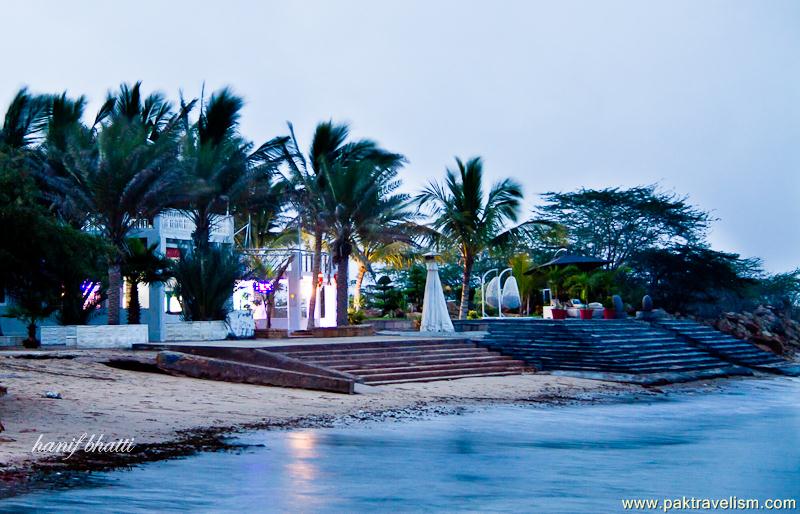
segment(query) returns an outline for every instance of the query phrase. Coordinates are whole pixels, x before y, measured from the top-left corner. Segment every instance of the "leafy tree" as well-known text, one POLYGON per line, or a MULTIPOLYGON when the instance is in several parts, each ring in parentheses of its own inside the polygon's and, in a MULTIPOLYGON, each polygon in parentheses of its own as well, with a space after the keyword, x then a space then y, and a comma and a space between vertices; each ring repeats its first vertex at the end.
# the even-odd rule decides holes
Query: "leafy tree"
POLYGON ((483 189, 483 167, 481 159, 477 157, 469 160, 465 163, 456 157, 457 170, 447 169, 445 186, 432 182, 417 198, 420 206, 428 211, 433 218, 431 226, 438 234, 439 244, 456 246, 459 250, 463 270, 459 319, 465 319, 469 306, 469 295, 472 272, 476 257, 488 247, 506 241, 513 232, 508 230, 503 230, 506 223, 516 221, 522 195, 521 187, 514 180, 506 179, 493 185, 485 199, 483 189))
POLYGON ((688 204, 687 198, 658 190, 655 184, 625 189, 615 187, 598 190, 585 189, 564 193, 549 192, 542 195, 546 203, 535 210, 537 221, 566 229, 567 238, 570 248, 575 251, 603 258, 611 262, 609 268, 615 268, 625 263, 636 253, 645 249, 672 247, 678 245, 694 244, 702 241, 710 221, 709 214, 688 204))
POLYGON ((773 274, 759 279, 754 293, 758 302, 783 308, 788 311, 793 307, 800 306, 800 268, 788 272, 773 274))
POLYGON ((94 236, 79 231, 50 216, 37 200, 35 183, 24 159, 10 157, 0 151, 0 281, 13 302, 8 316, 21 318, 28 326, 28 344, 34 343, 37 323, 61 309, 61 319, 67 319, 72 309, 88 311, 83 303, 76 306, 70 303, 76 296, 69 294, 68 286, 74 283, 73 276, 81 276, 83 280, 91 278, 96 269, 96 264, 104 255, 105 245, 94 236))
POLYGON ((729 293, 739 296, 744 295, 748 289, 757 283, 750 275, 754 271, 752 262, 740 259, 736 254, 721 252, 702 246, 682 246, 673 248, 645 250, 637 254, 631 264, 635 274, 643 281, 647 291, 653 298, 655 303, 670 312, 694 312, 699 304, 720 304, 720 296, 729 293))

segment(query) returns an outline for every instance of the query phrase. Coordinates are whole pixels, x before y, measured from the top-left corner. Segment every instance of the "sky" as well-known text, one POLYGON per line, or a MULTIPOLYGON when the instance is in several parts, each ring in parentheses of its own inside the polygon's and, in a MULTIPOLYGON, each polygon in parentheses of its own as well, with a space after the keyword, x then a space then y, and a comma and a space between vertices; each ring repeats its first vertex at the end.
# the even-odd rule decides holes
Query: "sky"
POLYGON ((189 98, 228 85, 247 100, 241 127, 244 134, 258 143, 286 132, 286 121, 292 121, 301 144, 307 148, 315 123, 329 119, 351 123, 354 137, 368 137, 408 158, 402 177, 408 192, 416 192, 432 179, 440 180, 455 157, 483 156, 490 181, 512 176, 523 184, 526 196, 522 217, 527 217, 541 192, 658 183, 666 190, 688 195, 691 202, 718 217, 709 238, 716 249, 762 258, 767 269, 778 273, 800 265, 800 2, 774 0, 568 1, 414 1, 180 2, 27 1, 0 5, 4 51, 0 88, 0 103, 6 106, 20 85, 37 92, 64 91, 88 96, 92 113, 109 90, 140 79, 146 91, 160 90, 177 100, 179 89, 189 98))

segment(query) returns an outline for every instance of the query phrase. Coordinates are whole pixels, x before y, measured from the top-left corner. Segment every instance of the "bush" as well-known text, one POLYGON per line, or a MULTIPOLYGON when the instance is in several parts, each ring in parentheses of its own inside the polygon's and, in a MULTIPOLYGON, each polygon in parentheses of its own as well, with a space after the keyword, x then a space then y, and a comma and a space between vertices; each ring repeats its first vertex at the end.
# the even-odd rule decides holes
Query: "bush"
POLYGON ((187 321, 202 321, 225 320, 232 307, 232 295, 236 282, 245 276, 246 268, 240 257, 232 249, 224 247, 208 247, 183 254, 181 260, 174 264, 173 272, 177 283, 175 292, 180 296, 183 313, 183 319, 187 321))
POLYGON ((470 310, 467 315, 467 319, 470 320, 476 320, 481 319, 481 316, 474 310, 470 310))
POLYGON ((348 323, 351 325, 358 325, 362 324, 366 317, 364 311, 357 311, 351 307, 348 311, 348 323))

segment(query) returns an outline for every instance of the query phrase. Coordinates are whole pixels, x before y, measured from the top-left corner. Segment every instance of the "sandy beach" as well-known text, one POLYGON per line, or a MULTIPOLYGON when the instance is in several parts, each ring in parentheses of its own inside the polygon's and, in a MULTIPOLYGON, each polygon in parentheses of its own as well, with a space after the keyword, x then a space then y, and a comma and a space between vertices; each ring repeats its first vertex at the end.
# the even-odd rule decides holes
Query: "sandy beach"
POLYGON ((24 480, 34 471, 58 469, 98 469, 185 454, 219 445, 219 436, 245 429, 321 425, 338 418, 351 416, 355 419, 381 419, 381 414, 390 411, 389 418, 412 416, 416 413, 439 413, 456 412, 452 407, 521 402, 558 403, 572 401, 586 401, 643 390, 633 386, 541 374, 475 378, 357 388, 357 394, 351 395, 210 381, 114 368, 103 363, 111 359, 150 358, 151 352, 96 351, 74 352, 38 352, 36 360, 9 353, 0 357, 0 383, 9 390, 0 400, 0 420, 6 429, 0 435, 0 471, 6 480, 24 480), (30 451, 37 440, 68 442, 84 433, 104 435, 105 441, 134 438, 136 446, 131 454, 90 455, 79 452, 66 461, 62 456, 30 451), (47 398, 46 392, 58 393, 62 398, 47 398))

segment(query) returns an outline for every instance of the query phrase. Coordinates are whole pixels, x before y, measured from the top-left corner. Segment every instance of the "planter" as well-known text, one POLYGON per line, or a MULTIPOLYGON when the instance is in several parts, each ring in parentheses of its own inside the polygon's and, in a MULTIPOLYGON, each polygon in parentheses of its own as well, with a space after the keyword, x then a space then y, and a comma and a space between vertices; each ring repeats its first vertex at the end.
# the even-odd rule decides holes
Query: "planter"
POLYGON ((592 319, 593 315, 593 310, 591 309, 580 309, 579 312, 581 321, 582 320, 588 320, 592 319))
POLYGON ((41 346, 61 345, 74 348, 131 348, 135 344, 144 344, 148 342, 148 326, 144 324, 136 324, 132 325, 80 325, 58 326, 41 326, 41 346))
POLYGON ((565 309, 561 309, 553 308, 552 310, 551 308, 551 313, 554 320, 565 320, 567 316, 567 310, 565 309))
POLYGON ((25 336, 10 336, 0 336, 0 347, 10 347, 21 346, 26 338, 25 336))
POLYGON ((266 329, 255 329, 255 339, 284 339, 288 338, 288 330, 279 328, 272 328, 266 329))
POLYGON ((615 309, 611 308, 604 308, 603 313, 603 318, 607 320, 615 319, 616 317, 616 313, 615 309))
POLYGON ((339 327, 317 327, 312 330, 312 336, 317 338, 336 337, 346 337, 367 336, 375 334, 375 327, 370 324, 365 324, 363 325, 351 325, 339 327))
POLYGON ((409 331, 414 330, 413 321, 409 319, 375 319, 368 322, 374 326, 377 331, 384 330, 409 331))

